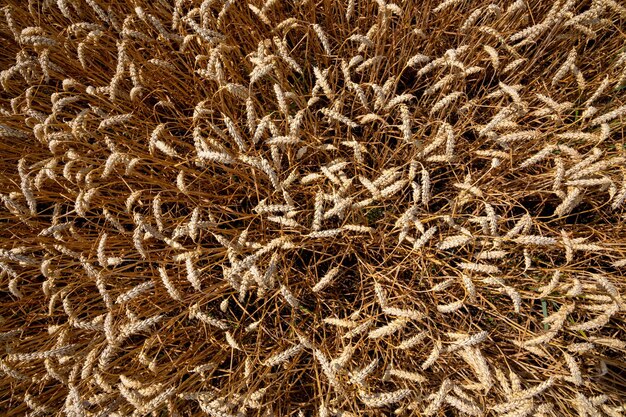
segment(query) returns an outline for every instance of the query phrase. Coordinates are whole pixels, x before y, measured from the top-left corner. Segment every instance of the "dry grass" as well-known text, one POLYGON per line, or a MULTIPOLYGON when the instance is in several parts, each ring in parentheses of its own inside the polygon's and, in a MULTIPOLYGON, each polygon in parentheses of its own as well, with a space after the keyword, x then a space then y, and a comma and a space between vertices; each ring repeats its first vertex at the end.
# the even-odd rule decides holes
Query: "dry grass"
POLYGON ((624 137, 626 114, 626 8, 613 0, 388 2, 362 1, 169 1, 7 0, 0 26, 0 156, 0 305, 0 409, 3 415, 113 415, 309 416, 360 415, 622 416, 626 391, 624 275, 626 264, 626 143, 624 137))

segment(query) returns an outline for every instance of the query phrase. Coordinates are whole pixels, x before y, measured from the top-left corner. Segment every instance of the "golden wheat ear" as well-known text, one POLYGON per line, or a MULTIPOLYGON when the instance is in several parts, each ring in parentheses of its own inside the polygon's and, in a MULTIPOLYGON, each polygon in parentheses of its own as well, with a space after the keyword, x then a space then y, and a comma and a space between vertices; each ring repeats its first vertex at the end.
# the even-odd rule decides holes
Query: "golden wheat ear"
POLYGON ((0 12, 0 299, 0 409, 12 415, 141 416, 151 415, 270 416, 496 415, 501 416, 624 416, 626 333, 624 322, 626 155, 624 139, 626 64, 625 40, 626 8, 615 0, 408 1, 300 0, 178 0, 171 2, 77 0, 29 1, 6 0, 0 12))

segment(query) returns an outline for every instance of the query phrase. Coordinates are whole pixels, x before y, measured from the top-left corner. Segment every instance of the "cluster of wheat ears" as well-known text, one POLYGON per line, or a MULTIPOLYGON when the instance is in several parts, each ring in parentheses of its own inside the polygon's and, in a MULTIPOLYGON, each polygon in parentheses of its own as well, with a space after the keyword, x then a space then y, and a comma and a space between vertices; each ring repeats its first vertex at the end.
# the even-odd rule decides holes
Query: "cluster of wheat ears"
POLYGON ((617 0, 418 1, 352 0, 159 0, 5 0, 0 23, 0 410, 3 415, 136 416, 451 416, 622 416, 626 414, 626 300, 626 202, 626 7, 617 0))

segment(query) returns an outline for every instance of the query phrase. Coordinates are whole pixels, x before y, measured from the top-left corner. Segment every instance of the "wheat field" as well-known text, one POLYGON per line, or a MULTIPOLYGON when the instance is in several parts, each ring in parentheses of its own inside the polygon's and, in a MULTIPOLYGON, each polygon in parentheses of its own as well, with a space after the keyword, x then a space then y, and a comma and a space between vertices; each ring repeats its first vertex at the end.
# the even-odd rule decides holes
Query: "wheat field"
POLYGON ((626 4, 617 0, 448 0, 442 1, 362 0, 2 0, 0 24, 0 414, 8 416, 380 416, 626 416, 626 140, 626 4))

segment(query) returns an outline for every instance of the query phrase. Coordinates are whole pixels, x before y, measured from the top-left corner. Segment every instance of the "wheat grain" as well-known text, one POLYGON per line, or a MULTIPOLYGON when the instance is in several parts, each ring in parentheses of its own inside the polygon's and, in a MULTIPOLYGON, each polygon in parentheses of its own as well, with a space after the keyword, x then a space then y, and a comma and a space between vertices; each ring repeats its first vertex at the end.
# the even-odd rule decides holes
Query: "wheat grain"
POLYGON ((557 241, 555 238, 533 235, 520 235, 514 238, 514 240, 517 243, 521 245, 528 245, 547 246, 551 246, 556 245, 557 241))
POLYGON ((320 291, 332 283, 332 282, 335 278, 339 272, 339 268, 335 266, 335 268, 330 269, 315 285, 312 289, 313 292, 318 292, 320 291))
POLYGON ((376 357, 370 363, 360 370, 356 372, 352 373, 349 382, 352 384, 363 385, 366 378, 377 368, 379 361, 376 357))
POLYGON ((420 237, 420 238, 415 240, 413 247, 414 250, 417 250, 423 248, 428 241, 432 238, 437 231, 437 226, 433 226, 425 231, 420 237))
MULTIPOLYGON (((410 94, 404 94, 396 96, 392 99, 385 105, 384 109, 385 111, 389 111, 395 107, 399 105, 404 104, 409 101, 414 99, 415 97, 414 95, 410 94)), ((408 109, 405 105, 404 108, 408 109)))
POLYGON ((437 305, 437 310, 441 313, 450 313, 454 312, 458 310, 462 307, 464 306, 464 302, 461 300, 453 302, 443 305, 437 305))
POLYGON ((565 198, 563 200, 555 210, 554 214, 557 216, 564 216, 568 214, 579 204, 582 191, 580 188, 574 187, 570 187, 565 198))
POLYGON ((381 308, 385 308, 387 305, 387 298, 385 290, 382 287, 376 280, 374 283, 374 290, 377 300, 381 307, 381 308))
POLYGON ((314 355, 320 364, 322 369, 322 371, 328 380, 330 385, 340 394, 343 392, 343 388, 341 384, 337 378, 334 369, 324 354, 318 349, 314 349, 314 355))
POLYGON ((384 407, 389 405, 394 404, 402 400, 413 392, 409 389, 401 389, 396 391, 380 393, 368 394, 363 391, 359 391, 359 396, 361 400, 366 406, 371 407, 377 408, 384 407))
POLYGON ((226 165, 234 163, 235 161, 231 156, 225 153, 216 151, 201 151, 197 153, 198 158, 202 160, 207 160, 224 164, 226 165))
POLYGON ((365 332, 373 325, 373 321, 365 321, 365 322, 357 326, 343 335, 342 337, 346 339, 349 339, 359 335, 365 332))
POLYGON ((563 352, 564 359, 569 369, 571 376, 571 381, 576 385, 582 385, 583 381, 580 369, 575 359, 569 353, 563 352))
POLYGON ((626 114, 626 104, 616 109, 601 116, 597 117, 591 121, 591 126, 595 126, 607 123, 626 114))
POLYGON ((357 225, 343 225, 341 230, 346 230, 355 232, 360 233, 371 233, 373 230, 373 228, 367 226, 357 225))
POLYGON ((199 320, 205 323, 215 327, 221 330, 227 330, 231 327, 227 322, 220 320, 216 319, 201 311, 198 304, 193 304, 189 309, 189 314, 190 318, 199 320))
POLYGON ((437 7, 432 10, 433 13, 438 13, 459 3, 460 3, 460 0, 444 0, 444 1, 437 6, 437 7))
POLYGON ((76 346, 73 344, 65 346, 45 351, 34 352, 28 353, 13 353, 9 354, 5 357, 7 361, 14 362, 22 362, 35 360, 40 359, 45 359, 55 357, 65 356, 71 352, 75 350, 76 346))
POLYGON ((425 416, 431 416, 435 414, 440 409, 444 402, 449 392, 453 388, 453 383, 448 379, 444 379, 440 387, 436 393, 432 394, 429 398, 431 400, 428 406, 422 411, 425 416))
POLYGON ((397 319, 396 319, 387 325, 376 329, 369 332, 368 338, 372 339, 376 339, 387 336, 391 335, 405 327, 409 321, 406 318, 402 317, 397 319))
POLYGON ((25 166, 26 162, 24 159, 20 159, 18 163, 18 171, 20 178, 20 185, 23 195, 27 202, 28 207, 32 215, 35 215, 37 211, 37 204, 32 190, 32 186, 31 182, 28 177, 25 166))
POLYGON ((272 185, 276 190, 282 190, 278 177, 276 173, 269 162, 265 158, 261 157, 250 157, 246 155, 241 154, 238 158, 243 162, 251 166, 260 170, 266 174, 269 178, 272 185))
POLYGON ((174 300, 178 301, 182 301, 182 297, 172 282, 169 278, 166 271, 164 267, 160 266, 159 269, 159 274, 167 292, 174 300))
POLYGON ((313 29, 321 43, 327 55, 332 55, 331 50, 328 38, 327 38, 326 34, 319 24, 313 24, 313 29))
POLYGON ((342 233, 343 229, 329 229, 327 230, 317 231, 309 233, 306 237, 313 239, 324 238, 328 238, 336 236, 342 233))
POLYGON ((352 128, 357 128, 358 124, 354 122, 347 117, 342 115, 336 111, 327 108, 323 108, 319 110, 326 116, 330 119, 331 119, 344 124, 352 128))
POLYGON ((510 297, 513 303, 514 307, 514 311, 519 314, 521 311, 521 297, 519 293, 513 288, 509 286, 503 286, 502 288, 505 293, 510 297))
POLYGON ((271 62, 263 65, 256 66, 253 70, 249 75, 251 85, 255 83, 262 78, 267 75, 275 69, 275 63, 271 62))
POLYGON ((450 74, 445 76, 425 90, 424 94, 429 95, 433 94, 440 90, 442 90, 449 86, 457 77, 455 74, 450 74))
POLYGON ((566 186, 575 187, 590 187, 606 185, 613 184, 613 182, 608 178, 600 178, 596 179, 588 179, 574 180, 566 181, 565 184, 566 186))
POLYGON ((464 348, 476 345, 483 342, 487 339, 488 335, 488 331, 482 331, 471 336, 470 335, 466 336, 459 340, 453 342, 452 345, 448 347, 447 351, 453 351, 460 348, 464 348))
POLYGON ((121 326, 120 329, 119 335, 116 339, 116 343, 138 333, 144 332, 159 322, 163 319, 163 315, 158 315, 153 317, 152 317, 121 326))
POLYGON ((474 272, 489 274, 496 274, 500 273, 500 269, 496 266, 491 265, 481 264, 470 262, 461 262, 457 265, 462 269, 474 272))
POLYGON ((471 14, 469 14, 459 29, 462 32, 467 32, 469 28, 476 24, 476 23, 480 17, 483 12, 482 8, 478 7, 480 8, 475 9, 471 14))
POLYGON ((471 367, 485 390, 488 390, 493 384, 490 370, 486 361, 480 350, 475 347, 466 347, 459 352, 461 356, 471 367))
POLYGON ((349 345, 343 349, 341 355, 331 361, 330 364, 336 371, 340 371, 342 369, 346 367, 355 351, 354 347, 349 345))
POLYGON ((366 36, 358 34, 355 34, 350 36, 347 40, 354 41, 358 42, 366 47, 370 47, 374 46, 374 45, 370 38, 366 36))
POLYGON ((395 376, 399 378, 414 382, 421 383, 428 381, 424 376, 416 372, 412 372, 398 369, 390 369, 388 372, 390 376, 395 376))
POLYGON ((539 288, 542 292, 540 293, 539 298, 544 298, 548 296, 551 292, 555 290, 559 282, 560 276, 561 276, 561 272, 560 270, 556 270, 553 274, 553 275, 550 282, 545 286, 539 288))
POLYGON ((407 319, 412 320, 420 320, 424 318, 424 314, 421 313, 415 310, 407 309, 402 309, 394 307, 384 306, 382 309, 384 313, 389 315, 407 319))
POLYGON ((462 246, 472 240, 472 236, 460 235, 450 236, 446 237, 443 241, 438 244, 437 247, 442 250, 452 249, 457 247, 462 246))
POLYGON ((453 102, 459 99, 465 93, 457 91, 447 95, 436 103, 432 107, 429 114, 432 115, 437 112, 443 109, 449 105, 453 102))
POLYGON ((340 327, 350 328, 354 328, 358 326, 358 323, 354 321, 350 320, 334 318, 324 318, 323 321, 324 323, 340 327))
POLYGON ((575 343, 567 346, 567 350, 572 353, 583 353, 587 352, 591 350, 595 347, 593 343, 575 343))
POLYGON ((405 350, 410 349, 414 347, 423 341, 428 335, 426 332, 422 332, 408 339, 403 340, 398 347, 398 349, 405 350))
POLYGON ((458 410, 468 415, 473 416, 483 416, 483 411, 477 406, 464 400, 458 398, 450 394, 445 397, 445 402, 446 402, 458 410))
POLYGON ((230 331, 226 331, 225 334, 225 338, 227 343, 232 349, 237 350, 242 350, 240 346, 237 342, 234 337, 231 333, 230 331))
POLYGON ((288 287, 282 284, 281 283, 280 290, 281 294, 289 304, 292 308, 297 309, 301 306, 299 302, 291 292, 288 287))
POLYGON ((418 54, 411 57, 410 57, 406 64, 407 67, 411 67, 417 65, 427 63, 431 61, 431 58, 425 55, 421 54, 418 54))
POLYGON ((121 304, 126 303, 137 297, 145 292, 151 290, 154 286, 154 284, 151 280, 146 282, 138 285, 117 297, 116 304, 121 304))
POLYGON ((261 320, 260 320, 252 323, 247 326, 246 325, 245 331, 246 333, 250 333, 251 332, 256 331, 261 324, 262 323, 261 320))
POLYGON ((439 357, 442 350, 442 346, 441 342, 437 340, 433 346, 433 348, 430 353, 426 360, 422 363, 421 368, 423 370, 425 370, 432 366, 437 360, 439 357))
MULTIPOLYGON (((358 65, 355 71, 358 73, 361 73, 368 68, 373 67, 385 60, 385 57, 381 55, 378 55, 363 61, 360 65, 358 65)), ((375 103, 375 108, 380 108, 384 104, 379 99, 378 103, 378 107, 375 103)))

